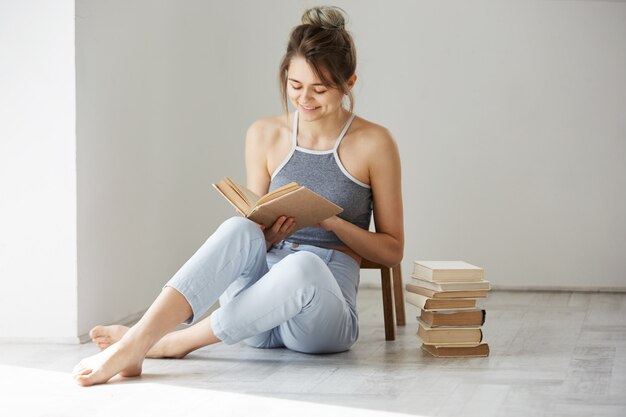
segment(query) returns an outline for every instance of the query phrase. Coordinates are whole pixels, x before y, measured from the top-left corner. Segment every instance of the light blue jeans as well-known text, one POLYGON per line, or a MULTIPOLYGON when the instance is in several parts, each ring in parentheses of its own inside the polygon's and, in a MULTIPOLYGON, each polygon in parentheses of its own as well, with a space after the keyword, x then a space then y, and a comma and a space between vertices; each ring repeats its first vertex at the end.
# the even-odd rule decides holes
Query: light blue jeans
POLYGON ((190 304, 193 314, 185 323, 193 323, 205 313, 219 297, 220 307, 210 315, 212 328, 216 336, 228 345, 243 341, 249 345, 260 348, 283 347, 306 353, 328 353, 348 350, 358 338, 358 319, 356 311, 356 299, 360 267, 354 259, 340 251, 305 245, 297 245, 283 241, 266 251, 264 235, 256 223, 241 217, 234 217, 224 222, 182 267, 166 285, 179 291, 190 304))

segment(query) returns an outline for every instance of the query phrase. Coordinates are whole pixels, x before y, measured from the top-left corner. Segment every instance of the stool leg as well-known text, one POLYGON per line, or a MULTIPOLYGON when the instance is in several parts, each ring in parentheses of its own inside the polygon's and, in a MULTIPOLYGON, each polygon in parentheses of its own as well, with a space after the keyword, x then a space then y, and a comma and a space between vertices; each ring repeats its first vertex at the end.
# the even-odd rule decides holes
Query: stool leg
POLYGON ((383 302, 384 323, 385 331, 385 340, 395 340, 395 328, 393 300, 392 283, 392 279, 390 271, 390 268, 381 268, 381 278, 383 302))
POLYGON ((406 323, 405 307, 404 303, 403 286, 401 268, 400 264, 393 267, 392 271, 394 294, 394 299, 396 318, 396 324, 403 327, 406 323))

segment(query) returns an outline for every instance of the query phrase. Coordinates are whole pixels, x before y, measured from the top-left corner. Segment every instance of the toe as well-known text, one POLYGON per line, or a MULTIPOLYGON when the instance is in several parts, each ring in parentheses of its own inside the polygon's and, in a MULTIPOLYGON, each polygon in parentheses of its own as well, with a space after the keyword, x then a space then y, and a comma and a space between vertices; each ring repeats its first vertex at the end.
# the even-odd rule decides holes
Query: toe
POLYGON ((94 327, 90 330, 89 335, 90 336, 92 340, 102 335, 103 333, 104 327, 100 325, 94 327))
POLYGON ((75 380, 79 385, 83 386, 87 386, 92 384, 89 378, 90 374, 92 374, 92 370, 90 369, 82 369, 78 370, 75 370, 74 375, 73 375, 75 380))
POLYGON ((106 335, 101 335, 103 336, 98 336, 94 338, 92 338, 92 341, 95 343, 109 343, 110 345, 111 339, 110 337, 106 335))
POLYGON ((97 373, 96 372, 92 372, 92 370, 86 370, 81 374, 75 375, 75 380, 79 385, 84 386, 90 386, 95 384, 96 383, 94 377, 97 373))

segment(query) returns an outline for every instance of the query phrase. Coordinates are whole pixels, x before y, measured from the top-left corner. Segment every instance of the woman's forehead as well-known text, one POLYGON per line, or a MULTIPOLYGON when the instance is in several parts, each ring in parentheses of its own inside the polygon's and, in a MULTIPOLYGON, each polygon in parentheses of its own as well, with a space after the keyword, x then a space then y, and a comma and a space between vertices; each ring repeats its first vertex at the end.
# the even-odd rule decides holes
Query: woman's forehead
POLYGON ((290 62, 288 70, 288 78, 291 80, 297 81, 304 84, 319 85, 324 85, 313 69, 304 58, 298 57, 294 57, 290 62))

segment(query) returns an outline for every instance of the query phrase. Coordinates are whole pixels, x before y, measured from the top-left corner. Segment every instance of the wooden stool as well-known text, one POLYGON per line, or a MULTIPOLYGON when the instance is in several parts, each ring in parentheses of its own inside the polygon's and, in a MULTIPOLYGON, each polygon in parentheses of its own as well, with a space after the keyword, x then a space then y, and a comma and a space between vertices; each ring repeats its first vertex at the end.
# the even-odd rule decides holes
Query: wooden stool
POLYGON ((385 340, 395 340, 395 325, 402 326, 406 325, 401 267, 400 263, 393 267, 388 267, 378 263, 363 259, 361 263, 361 269, 380 269, 381 275, 385 336, 385 340), (395 313, 395 322, 394 319, 394 311, 395 313))

